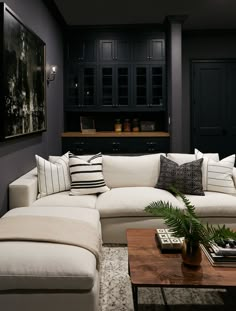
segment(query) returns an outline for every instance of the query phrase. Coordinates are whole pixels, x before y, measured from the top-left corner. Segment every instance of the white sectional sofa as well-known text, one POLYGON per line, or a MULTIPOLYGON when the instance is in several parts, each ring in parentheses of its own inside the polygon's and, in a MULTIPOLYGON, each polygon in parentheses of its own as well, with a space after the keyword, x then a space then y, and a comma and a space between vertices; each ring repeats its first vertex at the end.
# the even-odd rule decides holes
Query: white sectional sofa
MULTIPOLYGON (((110 190, 100 194, 70 195, 70 191, 63 191, 38 198, 39 191, 38 184, 38 176, 36 168, 17 179, 9 185, 9 196, 10 210, 3 218, 10 218, 14 216, 38 216, 59 217, 67 219, 81 220, 92 226, 105 243, 126 243, 126 228, 155 228, 163 226, 163 220, 151 216, 144 211, 144 207, 153 201, 161 200, 170 202, 175 206, 184 209, 183 203, 166 190, 155 188, 160 172, 160 154, 140 156, 115 156, 103 155, 103 174, 106 185, 110 190)), ((0 306, 5 311, 15 311, 16 307, 20 311, 42 310, 75 311, 98 311, 99 292, 99 268, 94 255, 82 247, 44 242, 39 243, 31 241, 5 241, 0 243, 0 306)), ((195 206, 198 214, 201 219, 210 223, 226 224, 232 227, 236 227, 236 196, 220 192, 210 191, 205 191, 205 195, 186 195, 195 206)), ((196 160, 197 154, 167 154, 168 158, 180 164, 196 160)), ((228 177, 232 192, 236 192, 235 185, 236 176, 234 168, 234 176, 229 172, 228 177)), ((56 162, 58 157, 50 157, 52 162, 56 162)), ((217 160, 218 155, 207 155, 217 160)), ((207 175, 205 170, 202 177, 206 179, 207 175)), ((208 162, 204 160, 203 171, 208 162)), ((203 181, 204 187, 207 188, 205 179, 203 181)))
MULTIPOLYGON (((38 193, 37 172, 36 168, 11 183, 9 187, 9 193, 10 209, 25 206, 55 206, 86 208, 95 209, 99 211, 102 228, 102 238, 104 243, 126 243, 126 228, 139 228, 163 226, 163 221, 145 213, 144 207, 153 201, 161 200, 171 202, 175 207, 184 208, 184 205, 168 191, 161 189, 155 188, 159 176, 160 168, 160 154, 151 154, 153 155, 133 156, 117 156, 103 155, 103 173, 106 184, 111 190, 98 195, 94 194, 73 196, 69 195, 69 191, 61 192, 37 199, 38 193)), ((205 196, 195 195, 186 195, 195 206, 198 214, 201 219, 210 223, 222 224, 226 224, 232 227, 236 225, 236 196, 230 195, 225 193, 212 191, 205 191, 205 196)), ((167 154, 167 158, 179 164, 196 160, 196 154, 173 154, 167 154)), ((218 154, 207 154, 206 156, 218 161, 218 154)), ((235 183, 236 178, 235 169, 232 178, 235 183)), ((51 160, 55 161, 58 157, 52 157, 51 160)))

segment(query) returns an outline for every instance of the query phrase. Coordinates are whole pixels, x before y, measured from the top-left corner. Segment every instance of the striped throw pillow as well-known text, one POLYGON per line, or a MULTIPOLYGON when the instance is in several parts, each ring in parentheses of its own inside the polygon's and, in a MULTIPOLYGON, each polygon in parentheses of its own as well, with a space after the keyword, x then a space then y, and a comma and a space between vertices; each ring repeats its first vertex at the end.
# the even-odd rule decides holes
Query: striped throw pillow
POLYGON ((104 180, 102 169, 102 155, 103 154, 99 153, 89 158, 87 161, 77 156, 70 153, 69 156, 69 166, 71 177, 71 190, 70 195, 77 195, 92 194, 105 192, 109 190, 104 180))
POLYGON ((233 169, 235 161, 235 155, 231 155, 231 156, 225 158, 218 162, 216 162, 210 159, 208 160, 207 175, 207 189, 208 191, 212 191, 221 192, 229 194, 236 195, 236 190, 233 179, 233 169))
POLYGON ((38 175, 38 181, 39 193, 38 198, 39 198, 55 193, 63 191, 70 190, 71 180, 70 182, 69 163, 69 153, 67 153, 57 159, 54 163, 48 161, 37 155, 35 155, 38 175))
POLYGON ((206 191, 207 189, 207 173, 208 161, 209 159, 213 160, 217 162, 219 161, 219 154, 217 153, 205 153, 203 154, 202 152, 195 148, 194 150, 196 158, 196 159, 200 159, 203 158, 202 171, 202 178, 203 190, 206 191))
POLYGON ((206 190, 209 191, 221 192, 229 194, 236 195, 236 190, 233 178, 233 171, 235 160, 235 155, 232 155, 225 158, 220 161, 215 161, 204 156, 205 167, 204 168, 205 172, 204 174, 205 178, 206 190))

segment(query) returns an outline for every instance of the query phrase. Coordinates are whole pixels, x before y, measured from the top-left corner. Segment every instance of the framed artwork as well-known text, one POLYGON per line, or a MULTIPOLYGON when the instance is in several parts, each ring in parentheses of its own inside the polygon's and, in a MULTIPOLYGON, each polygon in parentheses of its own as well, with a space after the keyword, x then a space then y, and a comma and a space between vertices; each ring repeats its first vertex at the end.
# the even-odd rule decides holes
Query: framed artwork
POLYGON ((46 102, 45 89, 46 85, 45 58, 45 44, 35 33, 25 26, 22 22, 13 12, 10 8, 3 3, 0 3, 0 10, 1 24, 0 29, 1 33, 0 52, 0 81, 1 85, 0 92, 0 139, 5 140, 24 135, 41 132, 46 130, 46 102))
POLYGON ((92 117, 82 116, 81 115, 80 120, 81 132, 85 134, 90 133, 94 133, 96 132, 94 119, 92 117))

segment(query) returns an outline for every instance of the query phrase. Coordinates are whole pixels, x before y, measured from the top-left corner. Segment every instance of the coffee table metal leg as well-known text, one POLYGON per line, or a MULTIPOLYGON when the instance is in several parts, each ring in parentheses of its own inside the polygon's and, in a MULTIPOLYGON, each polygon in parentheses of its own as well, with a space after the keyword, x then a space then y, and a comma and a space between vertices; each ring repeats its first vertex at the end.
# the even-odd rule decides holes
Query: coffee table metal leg
POLYGON ((161 292, 165 307, 166 310, 170 310, 170 309, 167 302, 166 296, 164 290, 164 288, 162 287, 160 287, 161 292))
POLYGON ((132 289, 133 299, 134 307, 134 311, 138 311, 138 287, 132 284, 132 289))

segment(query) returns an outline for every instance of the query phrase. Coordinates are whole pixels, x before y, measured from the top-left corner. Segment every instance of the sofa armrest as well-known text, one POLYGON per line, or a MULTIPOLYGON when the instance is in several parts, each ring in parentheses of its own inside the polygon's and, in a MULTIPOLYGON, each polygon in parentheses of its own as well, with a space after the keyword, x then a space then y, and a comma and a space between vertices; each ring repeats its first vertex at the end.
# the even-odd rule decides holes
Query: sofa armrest
POLYGON ((12 209, 18 207, 30 206, 37 198, 38 192, 37 172, 37 168, 35 168, 30 171, 9 184, 9 209, 12 209))

